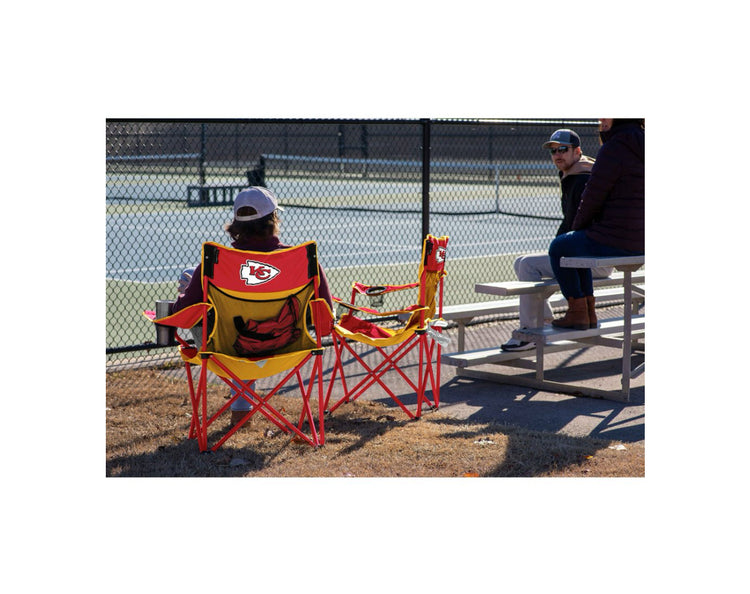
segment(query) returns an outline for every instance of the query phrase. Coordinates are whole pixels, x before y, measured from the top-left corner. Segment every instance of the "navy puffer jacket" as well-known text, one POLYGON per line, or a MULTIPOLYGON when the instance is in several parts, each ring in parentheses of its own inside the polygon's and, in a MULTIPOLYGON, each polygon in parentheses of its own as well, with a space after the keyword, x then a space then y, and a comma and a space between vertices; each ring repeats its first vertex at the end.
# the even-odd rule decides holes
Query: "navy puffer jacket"
POLYGON ((611 127, 609 131, 601 133, 603 144, 598 153, 573 223, 573 230, 586 230, 587 236, 598 243, 625 250, 641 253, 645 252, 645 139, 643 127, 635 123, 625 123, 611 127))

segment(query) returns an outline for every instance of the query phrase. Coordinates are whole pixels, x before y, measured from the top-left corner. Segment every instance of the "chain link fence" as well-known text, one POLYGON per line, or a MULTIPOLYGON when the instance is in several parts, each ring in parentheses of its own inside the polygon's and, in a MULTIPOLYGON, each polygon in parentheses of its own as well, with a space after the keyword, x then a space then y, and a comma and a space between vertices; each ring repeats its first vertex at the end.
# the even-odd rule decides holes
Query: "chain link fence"
POLYGON ((473 292, 476 282, 514 280, 513 261, 521 253, 546 251, 561 219, 558 173, 542 145, 556 128, 573 128, 581 136, 583 153, 595 157, 598 147, 597 120, 179 120, 106 120, 106 333, 108 369, 174 357, 174 348, 155 347, 155 328, 140 312, 154 308, 155 300, 175 298, 180 271, 197 265, 203 241, 230 242, 222 226, 231 220, 233 198, 242 187, 261 184, 273 190, 283 208, 281 238, 287 245, 315 239, 334 296, 348 297, 352 281, 397 284, 415 281, 423 234, 450 235, 445 298, 447 305, 492 299, 473 292))

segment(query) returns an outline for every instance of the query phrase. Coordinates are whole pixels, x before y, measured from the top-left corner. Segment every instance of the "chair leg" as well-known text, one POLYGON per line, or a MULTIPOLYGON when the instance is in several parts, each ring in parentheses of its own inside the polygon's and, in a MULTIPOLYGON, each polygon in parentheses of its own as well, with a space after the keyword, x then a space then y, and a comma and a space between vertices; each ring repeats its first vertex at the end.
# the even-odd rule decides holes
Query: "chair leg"
POLYGON ((314 357, 316 375, 315 376, 315 382, 317 386, 318 398, 318 423, 319 445, 325 445, 325 406, 323 384, 323 361, 322 352, 314 357))
POLYGON ((200 410, 198 416, 198 444, 200 452, 205 452, 208 446, 207 431, 208 425, 207 400, 207 370, 206 361, 202 360, 198 385, 198 391, 197 398, 200 402, 200 410))
POLYGON ((426 335, 413 335, 410 339, 400 344, 390 353, 379 347, 374 347, 382 359, 375 367, 370 367, 343 338, 337 336, 333 337, 337 360, 334 367, 325 401, 327 412, 331 413, 343 403, 354 401, 372 386, 377 383, 410 419, 421 417, 422 407, 425 401, 430 408, 437 406, 426 395, 428 383, 433 387, 433 395, 438 395, 438 386, 435 385, 436 379, 432 365, 431 356, 434 351, 426 341, 426 335), (390 371, 397 372, 417 396, 416 413, 410 410, 384 381, 383 376, 390 371), (352 387, 347 386, 341 356, 346 349, 366 373, 365 377, 352 387), (413 348, 419 348, 419 370, 416 383, 397 365, 413 348), (329 401, 336 373, 340 373, 344 388, 344 396, 329 407, 329 401))
POLYGON ((332 334, 332 339, 335 355, 335 359, 332 371, 328 380, 328 389, 327 389, 323 407, 326 413, 331 413, 344 401, 348 402, 349 390, 346 381, 346 377, 344 372, 342 360, 344 339, 340 338, 336 334, 332 334), (342 386, 344 397, 335 403, 333 408, 329 409, 330 400, 335 383, 337 374, 340 375, 340 379, 342 386))
POLYGON ((196 393, 192 375, 192 365, 186 362, 185 367, 187 378, 192 411, 190 428, 188 434, 188 439, 193 439, 197 438, 200 424, 199 421, 199 401, 196 393))
MULTIPOLYGON (((433 340, 430 344, 426 339, 420 346, 420 351, 424 354, 420 356, 420 371, 421 375, 418 393, 419 403, 425 402, 430 409, 437 409, 439 405, 440 371, 440 365, 439 360, 441 353, 441 346, 433 340), (437 360, 436 367, 433 369, 433 354, 437 351, 437 360), (433 400, 430 400, 426 394, 429 386, 431 388, 433 400)), ((421 414, 421 405, 418 412, 421 414)))
MULTIPOLYGON (((234 386, 237 391, 234 398, 247 397, 253 407, 245 416, 249 419, 257 413, 261 414, 285 433, 293 433, 302 440, 316 447, 321 444, 318 428, 314 418, 310 404, 310 399, 314 392, 316 382, 320 384, 322 373, 322 362, 320 357, 316 357, 317 361, 313 365, 309 385, 305 388, 300 369, 309 362, 313 355, 309 355, 276 384, 272 390, 262 396, 244 382, 217 359, 212 362, 224 372, 220 377, 229 387, 234 386), (296 425, 270 404, 269 400, 293 378, 296 378, 303 401, 300 417, 296 425), (306 435, 302 430, 305 420, 310 426, 310 436, 306 435)), ((199 442, 202 451, 208 449, 207 427, 229 409, 233 400, 228 400, 211 418, 207 418, 207 401, 205 387, 201 394, 203 410, 199 442)), ((232 427, 211 447, 211 451, 215 451, 240 428, 241 424, 232 427)), ((318 389, 319 409, 323 393, 321 385, 318 389)), ((205 380, 198 387, 205 386, 205 380)))
POLYGON ((439 344, 433 341, 431 344, 425 344, 425 381, 422 390, 422 397, 431 409, 437 409, 439 405, 440 373, 440 362, 441 348, 439 344), (428 387, 427 379, 429 379, 429 386, 432 392, 433 400, 431 401, 426 395, 428 387), (433 355, 436 351, 437 361, 433 368, 433 355))

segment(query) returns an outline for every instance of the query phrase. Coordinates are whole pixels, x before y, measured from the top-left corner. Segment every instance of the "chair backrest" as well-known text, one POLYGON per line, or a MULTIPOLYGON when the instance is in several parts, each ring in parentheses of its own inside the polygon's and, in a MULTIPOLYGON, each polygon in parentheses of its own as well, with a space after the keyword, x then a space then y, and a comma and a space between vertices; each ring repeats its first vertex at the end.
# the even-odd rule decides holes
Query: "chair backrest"
MULTIPOLYGON (((442 279, 446 275, 445 268, 448 236, 438 237, 428 235, 424 240, 419 272, 419 305, 428 307, 425 318, 434 318, 436 309, 442 307, 442 279)), ((438 316, 443 312, 439 311, 438 316)))
POLYGON ((206 346, 207 351, 236 356, 260 357, 314 348, 319 345, 319 337, 313 339, 307 328, 307 313, 310 300, 318 298, 319 274, 316 243, 309 242, 293 247, 270 252, 257 252, 234 249, 211 242, 203 244, 202 261, 203 300, 213 305, 214 318, 206 346))

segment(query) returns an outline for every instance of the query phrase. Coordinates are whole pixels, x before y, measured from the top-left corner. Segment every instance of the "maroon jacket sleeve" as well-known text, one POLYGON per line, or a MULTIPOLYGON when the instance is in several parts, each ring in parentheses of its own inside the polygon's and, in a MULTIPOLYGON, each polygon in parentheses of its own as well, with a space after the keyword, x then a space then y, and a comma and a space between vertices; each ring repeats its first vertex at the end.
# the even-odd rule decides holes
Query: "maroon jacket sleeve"
POLYGON ((203 292, 201 274, 202 269, 200 264, 195 270, 193 274, 190 282, 184 293, 170 306, 170 314, 174 313, 189 306, 202 301, 203 297, 203 292))
POLYGON ((320 297, 326 300, 333 311, 333 303, 327 278, 324 271, 322 267, 319 266, 320 280, 319 293, 320 297))

